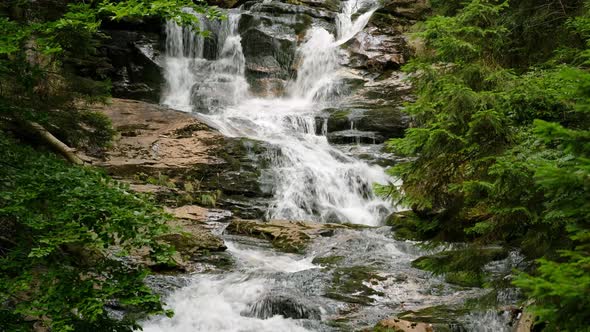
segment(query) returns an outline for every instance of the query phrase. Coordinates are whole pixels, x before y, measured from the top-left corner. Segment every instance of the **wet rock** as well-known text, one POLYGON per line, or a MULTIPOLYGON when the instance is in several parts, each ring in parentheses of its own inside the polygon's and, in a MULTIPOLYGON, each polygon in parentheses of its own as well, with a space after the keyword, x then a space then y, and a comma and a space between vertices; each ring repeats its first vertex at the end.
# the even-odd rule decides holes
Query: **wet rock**
POLYGON ((331 142, 338 143, 354 143, 355 139, 348 142, 346 138, 360 137, 359 142, 379 143, 389 138, 402 137, 409 124, 409 118, 402 113, 400 109, 392 107, 381 107, 373 109, 353 108, 331 108, 323 110, 325 115, 321 119, 326 119, 326 129, 329 134, 328 138, 331 142))
POLYGON ((109 150, 104 152, 104 159, 93 159, 93 164, 106 169, 111 175, 129 182, 135 186, 143 186, 140 190, 153 191, 158 201, 173 207, 185 205, 203 205, 211 207, 219 206, 244 217, 261 217, 266 203, 263 199, 270 196, 270 189, 261 187, 259 180, 265 162, 263 156, 266 149, 266 145, 250 140, 224 137, 190 114, 172 110, 148 103, 119 99, 114 99, 110 105, 96 106, 95 109, 108 116, 120 135, 109 150), (232 201, 242 202, 237 207, 232 206, 232 201), (257 213, 252 213, 252 206, 256 206, 257 213))
POLYGON ((415 324, 425 324, 431 327, 433 331, 448 332, 467 332, 467 330, 459 320, 469 313, 469 309, 465 308, 458 308, 454 306, 445 306, 441 305, 439 306, 429 307, 414 311, 407 311, 400 314, 395 318, 415 324))
POLYGON ((515 332, 531 332, 534 330, 535 320, 535 316, 531 313, 530 312, 525 310, 521 313, 515 328, 515 332))
POLYGON ((388 33, 385 34, 375 27, 368 27, 345 44, 350 54, 348 66, 354 68, 360 68, 368 70, 371 72, 382 72, 388 70, 397 70, 405 63, 409 57, 409 48, 406 44, 405 37, 398 35, 392 35, 388 33))
POLYGON ((297 54, 297 44, 302 41, 306 33, 311 26, 319 26, 334 32, 334 23, 340 0, 310 0, 308 1, 289 2, 281 1, 249 1, 243 4, 243 9, 247 11, 241 15, 238 31, 241 37, 241 42, 246 63, 246 77, 253 93, 260 96, 278 96, 283 95, 288 82, 292 78, 296 76, 298 63, 297 54))
POLYGON ((173 208, 166 208, 165 211, 171 214, 178 219, 189 220, 193 222, 199 222, 204 223, 210 220, 210 215, 214 213, 216 221, 221 220, 232 216, 229 211, 217 210, 211 210, 200 206, 192 205, 184 205, 184 206, 173 208), (224 213, 227 217, 223 217, 224 213), (225 213, 226 211, 229 215, 225 213))
POLYGON ((226 209, 231 210, 232 213, 241 218, 254 219, 263 218, 270 203, 270 199, 266 198, 256 198, 240 196, 222 196, 217 202, 217 206, 226 209))
POLYGON ((209 5, 217 6, 223 8, 233 8, 237 7, 245 2, 244 0, 206 0, 209 5))
POLYGON ((374 302, 374 296, 379 296, 384 294, 371 287, 371 284, 375 284, 387 278, 380 276, 376 270, 369 266, 348 266, 346 267, 339 267, 334 270, 332 282, 325 292, 325 296, 329 298, 344 302, 364 305, 368 305, 374 302))
POLYGON ((309 223, 297 221, 293 221, 275 220, 267 222, 263 222, 255 220, 248 220, 234 219, 226 229, 226 232, 231 234, 246 235, 269 240, 275 248, 288 252, 293 252, 298 253, 303 252, 310 241, 315 238, 332 234, 335 229, 345 229, 349 226, 338 224, 329 224, 309 223))
POLYGON ((341 1, 339 0, 300 0, 299 2, 308 6, 321 8, 334 12, 338 12, 341 7, 341 1))
POLYGON ((198 252, 203 250, 214 251, 223 251, 227 249, 223 241, 218 237, 212 234, 205 228, 201 226, 191 225, 192 226, 183 225, 182 232, 166 234, 159 237, 160 240, 174 246, 177 252, 184 256, 190 257, 198 252))
POLYGON ((411 85, 406 75, 398 71, 389 71, 380 74, 380 76, 368 82, 349 96, 343 100, 343 107, 365 109, 370 109, 391 108, 398 109, 403 106, 405 102, 409 102, 413 100, 411 92, 411 85))
POLYGON ((295 14, 304 14, 314 18, 324 20, 332 23, 336 16, 335 11, 324 10, 326 7, 335 8, 335 1, 328 0, 324 1, 301 1, 300 4, 286 3, 288 2, 272 1, 265 2, 255 1, 249 1, 244 4, 244 9, 252 11, 271 14, 274 16, 280 16, 284 14, 294 15, 295 14), (307 6, 301 4, 313 4, 311 3, 322 4, 322 6, 307 6))
POLYGON ((333 144, 373 144, 382 143, 384 140, 383 136, 379 135, 375 132, 364 131, 356 130, 344 130, 340 131, 332 132, 327 135, 328 141, 333 144))
POLYGON ((356 121, 355 122, 355 126, 358 130, 369 131, 375 131, 387 138, 398 137, 402 137, 408 125, 409 120, 399 109, 391 107, 383 107, 385 108, 370 109, 363 113, 363 117, 356 121))
POLYGON ((262 319, 267 319, 276 315, 280 315, 286 318, 299 319, 312 319, 319 320, 321 316, 320 310, 312 304, 307 302, 304 298, 296 298, 289 294, 274 294, 272 293, 265 296, 260 300, 253 304, 245 314, 247 317, 256 317, 262 319))
POLYGON ((345 257, 343 256, 325 256, 323 257, 315 257, 312 261, 312 263, 318 265, 326 267, 330 266, 334 266, 343 261, 345 257))
POLYGON ((100 49, 101 54, 109 58, 113 68, 107 72, 113 84, 112 91, 113 96, 123 98, 128 98, 149 101, 158 102, 160 97, 161 89, 164 83, 163 69, 160 63, 160 45, 163 40, 159 33, 144 31, 114 30, 106 30, 108 37, 100 49))
POLYGON ((383 331, 385 328, 385 331, 406 332, 433 332, 435 331, 432 326, 432 324, 424 323, 420 323, 402 320, 397 318, 388 318, 390 319, 385 319, 379 322, 373 330, 374 331, 383 331))

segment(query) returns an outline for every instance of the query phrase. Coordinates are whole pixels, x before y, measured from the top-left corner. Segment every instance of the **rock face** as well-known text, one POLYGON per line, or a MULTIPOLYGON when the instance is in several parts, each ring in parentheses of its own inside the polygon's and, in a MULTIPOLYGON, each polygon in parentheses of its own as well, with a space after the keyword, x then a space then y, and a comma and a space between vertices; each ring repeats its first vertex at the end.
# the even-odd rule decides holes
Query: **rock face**
POLYGON ((296 57, 297 45, 303 38, 306 32, 312 25, 316 25, 333 28, 335 12, 329 9, 338 9, 337 1, 311 1, 300 3, 273 1, 268 2, 256 1, 247 1, 242 8, 248 12, 242 14, 239 24, 239 32, 242 38, 242 45, 246 63, 246 76, 251 88, 251 92, 260 95, 282 95, 285 90, 288 80, 296 75, 296 57))
POLYGON ((189 114, 142 102, 120 99, 114 99, 110 105, 100 106, 94 108, 110 118, 119 135, 112 147, 99 159, 94 159, 93 164, 106 169, 114 177, 126 180, 142 191, 152 192, 163 202, 170 206, 178 206, 194 204, 230 209, 238 215, 248 218, 260 218, 264 213, 266 201, 271 195, 258 181, 264 164, 262 154, 266 149, 257 142, 224 137, 201 121, 189 114))
POLYGON ((112 67, 107 73, 113 83, 112 96, 155 102, 159 101, 161 90, 164 83, 164 73, 160 60, 165 38, 161 32, 162 21, 155 19, 147 19, 142 21, 124 22, 106 22, 103 28, 107 36, 99 50, 100 54, 110 59, 112 67))

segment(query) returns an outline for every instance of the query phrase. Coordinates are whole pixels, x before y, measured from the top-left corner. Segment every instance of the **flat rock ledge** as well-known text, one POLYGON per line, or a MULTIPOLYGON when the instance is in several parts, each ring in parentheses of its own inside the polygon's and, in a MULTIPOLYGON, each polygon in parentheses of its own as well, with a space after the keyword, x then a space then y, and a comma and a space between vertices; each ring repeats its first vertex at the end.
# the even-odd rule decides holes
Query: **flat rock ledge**
POLYGON ((266 222, 258 220, 253 220, 233 219, 224 231, 230 234, 250 236, 267 240, 277 249, 282 251, 294 253, 300 253, 304 252, 308 244, 315 238, 332 236, 336 230, 350 229, 358 226, 354 225, 305 222, 301 221, 273 220, 266 222))
MULTIPOLYGON (((108 173, 118 180, 129 184, 131 190, 138 193, 152 195, 172 217, 168 223, 171 228, 171 233, 160 236, 159 240, 174 246, 177 252, 173 259, 175 264, 171 266, 160 266, 150 260, 147 250, 140 250, 132 254, 130 258, 137 263, 162 272, 191 272, 195 270, 195 261, 201 256, 211 253, 224 251, 226 247, 221 237, 213 233, 207 221, 218 221, 231 216, 230 212, 217 209, 207 208, 193 204, 191 199, 179 199, 190 194, 182 176, 174 177, 175 174, 183 174, 196 167, 209 167, 214 169, 219 165, 227 162, 216 154, 221 149, 225 138, 220 134, 190 114, 168 109, 155 104, 125 99, 114 99, 107 105, 98 105, 91 108, 107 116, 118 133, 111 147, 94 157, 83 156, 84 160, 97 167, 105 169, 108 173)), ((203 193, 195 191, 195 196, 203 193)))

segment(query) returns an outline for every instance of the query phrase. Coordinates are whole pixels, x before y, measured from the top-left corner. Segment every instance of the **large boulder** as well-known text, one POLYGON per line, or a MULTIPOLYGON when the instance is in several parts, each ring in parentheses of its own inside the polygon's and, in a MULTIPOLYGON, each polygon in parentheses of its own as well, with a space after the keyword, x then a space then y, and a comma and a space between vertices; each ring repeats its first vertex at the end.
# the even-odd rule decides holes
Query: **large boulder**
POLYGON ((322 115, 317 118, 318 128, 326 130, 329 141, 336 144, 341 143, 380 143, 387 139, 392 138, 402 137, 409 124, 409 117, 404 114, 400 108, 389 106, 384 107, 372 108, 342 107, 344 108, 332 108, 324 109, 322 115))
POLYGON ((305 298, 295 298, 292 294, 271 292, 256 302, 245 312, 243 314, 249 317, 256 317, 262 319, 267 319, 276 315, 280 315, 286 318, 299 319, 313 319, 318 320, 322 317, 319 308, 307 302, 305 298))
POLYGON ((396 318, 388 318, 390 319, 385 319, 379 322, 373 331, 382 331, 409 332, 433 332, 435 331, 432 324, 424 323, 413 322, 400 319, 396 318))

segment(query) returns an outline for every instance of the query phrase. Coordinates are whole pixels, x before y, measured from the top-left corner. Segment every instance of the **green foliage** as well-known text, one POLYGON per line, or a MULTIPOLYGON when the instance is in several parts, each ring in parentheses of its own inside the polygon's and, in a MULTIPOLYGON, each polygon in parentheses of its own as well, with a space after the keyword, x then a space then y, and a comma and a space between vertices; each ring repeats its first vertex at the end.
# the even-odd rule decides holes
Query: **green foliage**
MULTIPOLYGON (((185 9, 189 8, 196 13, 204 14, 209 19, 221 18, 223 16, 221 11, 214 7, 209 7, 206 1, 202 0, 178 0, 174 1, 166 0, 154 0, 150 1, 138 0, 131 0, 116 2, 105 0, 100 4, 99 12, 107 15, 116 20, 149 16, 161 17, 168 20, 173 20, 182 25, 191 25, 196 30, 198 30, 198 18, 185 9)), ((200 32, 206 33, 205 30, 200 32)))
POLYGON ((108 119, 104 116, 87 110, 87 104, 106 101, 109 95, 110 83, 105 75, 111 64, 96 51, 106 37, 101 31, 102 20, 139 19, 146 16, 155 16, 198 27, 198 19, 183 8, 188 7, 211 18, 221 18, 219 10, 207 7, 204 1, 142 0, 38 1, 20 0, 0 2, 0 152, 3 156, 0 165, 0 329, 12 331, 30 331, 34 322, 38 321, 55 331, 130 331, 139 328, 136 321, 147 314, 170 313, 163 310, 161 301, 143 282, 146 272, 124 257, 132 253, 147 253, 153 263, 170 263, 171 248, 155 240, 168 230, 164 223, 168 217, 145 197, 132 194, 128 188, 91 169, 69 166, 52 155, 35 151, 7 138, 6 131, 27 139, 27 123, 32 121, 40 124, 68 145, 89 148, 104 146, 109 143, 114 132, 108 119), (107 305, 122 307, 127 314, 123 319, 113 319, 106 310, 107 305))
POLYGON ((131 312, 163 313, 160 301, 143 282, 146 272, 118 256, 147 247, 154 261, 167 261, 170 253, 169 246, 156 242, 155 238, 168 230, 165 224, 167 216, 144 198, 131 194, 128 188, 91 169, 70 166, 50 155, 17 145, 0 135, 0 152, 4 156, 0 170, 0 223, 2 230, 0 241, 0 293, 3 301, 0 313, 0 326, 20 326, 28 318, 42 320, 55 331, 79 331, 93 329, 119 331, 129 331, 137 325, 131 317, 118 322, 111 320, 104 306, 115 300, 131 312))
MULTIPOLYGON (((559 251, 559 257, 554 260, 538 259, 539 265, 535 275, 521 274, 515 283, 529 292, 537 301, 534 311, 541 319, 551 322, 559 322, 549 326, 553 330, 561 330, 576 331, 590 320, 590 301, 587 296, 590 292, 590 181, 590 132, 589 127, 578 123, 568 128, 559 124, 538 120, 534 128, 535 134, 547 144, 553 144, 565 154, 564 158, 553 161, 543 161, 535 173, 535 179, 544 191, 547 199, 545 203, 546 212, 543 217, 543 222, 553 224, 563 224, 573 244, 559 251)), ((590 73, 576 71, 566 73, 579 81, 577 109, 582 115, 587 117, 590 104, 590 73)))
MULTIPOLYGON (((428 48, 406 66, 416 90, 417 100, 405 107, 418 125, 408 130, 404 138, 391 140, 387 145, 395 153, 411 157, 411 161, 392 168, 391 173, 404 181, 397 196, 421 215, 434 215, 433 227, 441 231, 455 230, 463 235, 460 239, 484 243, 500 243, 519 246, 528 257, 539 258, 537 269, 521 275, 515 283, 536 299, 536 313, 555 330, 576 331, 585 326, 590 308, 588 300, 590 271, 587 258, 590 253, 590 184, 590 75, 588 69, 590 22, 587 6, 582 1, 558 2, 539 0, 512 1, 473 0, 463 3, 434 1, 435 11, 446 16, 435 16, 427 20, 418 34, 428 48)), ((476 281, 467 270, 451 277, 460 281, 476 281)))
POLYGON ((36 121, 68 143, 85 147, 90 140, 94 145, 103 145, 109 142, 102 137, 98 140, 80 138, 80 133, 96 131, 113 135, 105 121, 88 121, 88 112, 78 112, 84 109, 84 103, 105 102, 109 94, 110 84, 105 74, 110 67, 108 60, 98 54, 97 49, 106 37, 100 30, 102 20, 132 20, 147 16, 155 16, 198 28, 198 18, 184 8, 189 8, 210 18, 222 18, 221 12, 213 7, 208 7, 204 1, 140 0, 114 1, 87 1, 75 0, 60 7, 59 2, 49 5, 38 5, 31 1, 20 1, 10 4, 0 12, 0 113, 4 119, 12 121, 36 121))
POLYGON ((468 287, 478 287, 482 286, 485 280, 483 269, 484 265, 492 261, 500 260, 506 258, 508 254, 507 251, 501 248, 480 248, 475 247, 463 249, 444 251, 433 255, 420 257, 412 262, 412 266, 424 270, 430 271, 436 274, 445 274, 446 282, 468 287))

